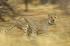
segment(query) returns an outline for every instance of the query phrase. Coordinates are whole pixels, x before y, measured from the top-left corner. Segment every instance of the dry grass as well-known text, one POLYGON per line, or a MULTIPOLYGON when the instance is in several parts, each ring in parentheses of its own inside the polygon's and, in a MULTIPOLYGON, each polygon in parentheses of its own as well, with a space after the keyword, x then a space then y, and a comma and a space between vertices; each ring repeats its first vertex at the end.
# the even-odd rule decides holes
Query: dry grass
MULTIPOLYGON (((11 35, 6 35, 5 32, 2 33, 0 33, 0 46, 70 46, 70 34, 69 33, 70 32, 70 20, 69 20, 70 18, 69 16, 63 14, 63 12, 61 10, 57 9, 53 6, 50 5, 46 7, 47 6, 35 7, 35 8, 31 9, 32 11, 29 11, 27 15, 31 15, 31 16, 23 16, 26 18, 31 22, 35 23, 35 22, 40 22, 36 24, 40 24, 43 20, 46 20, 47 21, 46 18, 47 18, 47 16, 49 13, 50 15, 56 16, 56 19, 55 19, 56 20, 55 23, 56 23, 56 25, 48 26, 48 31, 46 31, 47 32, 47 34, 38 35, 39 36, 33 37, 33 39, 32 40, 26 36, 23 35, 23 33, 20 33, 18 32, 19 29, 18 30, 16 30, 17 28, 15 30, 16 32, 15 33, 16 35, 11 36, 11 35), (20 35, 21 37, 18 37, 20 35), (57 13, 55 14, 55 13, 57 13), (21 35, 22 35, 22 36, 21 35), (13 37, 14 36, 14 37, 13 37)), ((20 8, 20 11, 22 11, 21 7, 24 8, 21 6, 20 8)), ((11 34, 13 34, 13 32, 11 34)), ((21 13, 23 13, 21 12, 21 13)), ((26 13, 25 13, 26 14, 26 13)), ((41 27, 42 28, 42 27, 41 27)), ((21 31, 22 32, 22 31, 21 31)))

